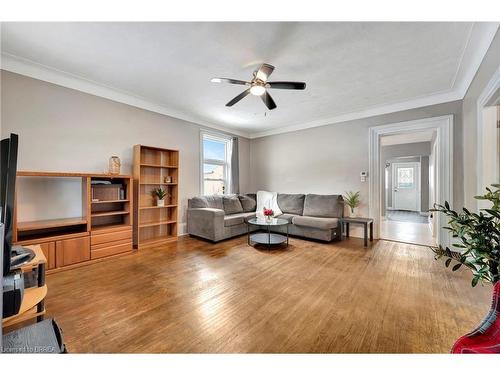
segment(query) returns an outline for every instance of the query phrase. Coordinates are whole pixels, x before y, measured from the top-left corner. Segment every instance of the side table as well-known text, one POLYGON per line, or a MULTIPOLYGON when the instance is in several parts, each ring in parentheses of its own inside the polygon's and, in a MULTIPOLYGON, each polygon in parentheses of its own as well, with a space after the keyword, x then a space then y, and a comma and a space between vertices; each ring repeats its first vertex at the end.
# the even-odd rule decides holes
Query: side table
POLYGON ((342 231, 348 239, 349 235, 350 224, 358 224, 363 225, 364 229, 364 246, 366 247, 368 244, 368 225, 369 227, 369 233, 370 241, 373 241, 373 218, 351 217, 340 218, 341 227, 342 231))

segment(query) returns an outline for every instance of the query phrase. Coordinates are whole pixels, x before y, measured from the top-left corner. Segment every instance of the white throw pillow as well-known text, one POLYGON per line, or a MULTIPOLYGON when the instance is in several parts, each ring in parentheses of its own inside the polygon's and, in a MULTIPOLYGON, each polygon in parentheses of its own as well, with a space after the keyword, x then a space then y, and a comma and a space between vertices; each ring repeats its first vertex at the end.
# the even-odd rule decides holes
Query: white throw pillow
POLYGON ((256 216, 260 217, 264 217, 263 211, 264 207, 272 209, 275 217, 282 214, 282 212, 279 207, 277 201, 277 192, 259 191, 257 193, 257 201, 256 216))

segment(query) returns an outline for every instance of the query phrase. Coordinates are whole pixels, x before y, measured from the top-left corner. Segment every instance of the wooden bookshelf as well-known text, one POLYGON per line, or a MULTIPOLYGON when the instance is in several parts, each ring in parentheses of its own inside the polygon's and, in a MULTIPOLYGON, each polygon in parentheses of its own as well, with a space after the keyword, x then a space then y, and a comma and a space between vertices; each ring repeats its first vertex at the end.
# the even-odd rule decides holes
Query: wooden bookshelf
POLYGON ((141 145, 135 145, 134 150, 134 179, 136 206, 134 213, 134 245, 137 249, 160 244, 164 242, 177 239, 178 195, 179 171, 179 151, 141 145), (168 194, 165 200, 165 205, 159 207, 151 192, 156 187, 162 187, 168 194))
POLYGON ((133 225, 133 176, 123 175, 59 172, 21 171, 17 173, 18 178, 39 178, 48 179, 77 178, 81 179, 81 192, 75 192, 77 199, 81 199, 82 209, 82 216, 78 217, 60 218, 32 221, 18 221, 17 204, 25 199, 21 194, 16 194, 16 203, 14 233, 14 243, 21 245, 39 245, 46 255, 48 272, 77 267, 106 257, 110 257, 133 251, 133 245, 132 231, 133 225))

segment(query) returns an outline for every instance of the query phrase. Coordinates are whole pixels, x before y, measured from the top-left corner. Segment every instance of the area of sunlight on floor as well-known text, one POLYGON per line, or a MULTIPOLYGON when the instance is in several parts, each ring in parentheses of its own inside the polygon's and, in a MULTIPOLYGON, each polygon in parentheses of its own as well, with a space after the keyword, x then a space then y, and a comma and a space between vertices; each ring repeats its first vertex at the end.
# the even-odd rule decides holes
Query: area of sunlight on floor
POLYGON ((436 245, 434 238, 432 237, 431 226, 427 223, 422 223, 407 221, 398 221, 385 219, 381 221, 380 236, 383 239, 408 243, 430 246, 436 245))

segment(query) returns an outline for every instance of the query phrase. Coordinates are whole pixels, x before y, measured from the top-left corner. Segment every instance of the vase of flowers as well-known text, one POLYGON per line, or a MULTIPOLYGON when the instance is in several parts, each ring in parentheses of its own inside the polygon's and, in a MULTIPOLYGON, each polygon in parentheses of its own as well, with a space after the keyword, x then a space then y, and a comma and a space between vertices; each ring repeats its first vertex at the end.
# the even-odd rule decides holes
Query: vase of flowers
POLYGON ((164 198, 168 196, 168 194, 165 190, 160 187, 153 189, 151 193, 152 193, 153 197, 157 198, 156 199, 156 202, 158 207, 164 207, 165 203, 165 202, 164 198))
POLYGON ((360 193, 359 191, 355 192, 349 191, 343 197, 345 204, 350 207, 348 208, 350 209, 349 214, 350 217, 356 217, 355 210, 360 204, 360 193))
POLYGON ((493 284, 492 304, 490 311, 480 325, 474 330, 458 339, 452 349, 452 353, 500 353, 500 271, 499 267, 500 261, 500 184, 494 184, 491 188, 486 188, 486 194, 474 198, 491 202, 491 208, 480 209, 479 213, 471 212, 465 208, 460 213, 451 209, 448 201, 441 205, 436 204, 431 211, 440 212, 450 219, 447 228, 456 240, 455 246, 459 251, 452 250, 441 246, 431 247, 436 259, 447 258, 444 265, 448 267, 453 263, 452 271, 456 271, 463 266, 469 268, 472 273, 471 283, 474 288, 478 283, 488 283, 493 284))
POLYGON ((273 210, 269 208, 264 207, 263 212, 263 213, 265 217, 266 222, 268 222, 268 223, 272 221, 274 214, 273 210))

